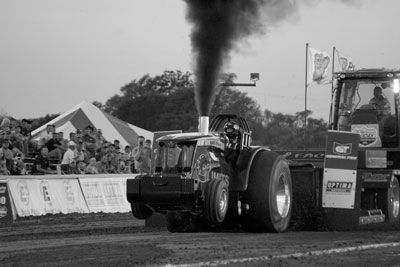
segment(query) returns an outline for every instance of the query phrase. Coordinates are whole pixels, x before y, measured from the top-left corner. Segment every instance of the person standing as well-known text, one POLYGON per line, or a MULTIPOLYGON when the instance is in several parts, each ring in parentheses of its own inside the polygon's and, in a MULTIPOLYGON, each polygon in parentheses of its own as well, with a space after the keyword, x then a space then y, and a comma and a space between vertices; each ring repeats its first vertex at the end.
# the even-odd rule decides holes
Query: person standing
POLYGON ((68 148, 66 152, 64 153, 61 164, 61 168, 64 172, 69 174, 74 172, 76 167, 76 156, 75 149, 76 145, 75 142, 71 141, 69 141, 68 144, 68 148))
POLYGON ((0 148, 0 174, 5 175, 10 175, 11 173, 13 161, 13 154, 11 150, 9 149, 10 143, 8 139, 3 139, 2 141, 2 145, 0 148))
POLYGON ((135 167, 135 172, 140 173, 146 172, 145 152, 144 146, 145 138, 142 136, 138 136, 137 141, 138 145, 133 149, 132 154, 134 159, 135 167))

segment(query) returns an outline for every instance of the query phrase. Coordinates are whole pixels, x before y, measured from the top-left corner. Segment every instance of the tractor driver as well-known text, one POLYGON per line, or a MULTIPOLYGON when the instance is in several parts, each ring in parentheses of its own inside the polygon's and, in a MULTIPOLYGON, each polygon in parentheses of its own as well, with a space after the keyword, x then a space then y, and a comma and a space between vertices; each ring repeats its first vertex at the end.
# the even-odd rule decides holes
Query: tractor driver
POLYGON ((236 162, 239 152, 240 132, 239 128, 240 129, 239 125, 233 122, 229 121, 224 125, 224 131, 226 135, 226 136, 229 140, 228 144, 227 142, 226 154, 225 156, 228 163, 232 166, 234 166, 236 162))
POLYGON ((379 120, 388 115, 390 115, 390 104, 388 100, 383 96, 382 92, 382 88, 378 86, 377 85, 374 89, 374 97, 370 100, 369 104, 371 104, 377 110, 378 114, 378 118, 379 120))

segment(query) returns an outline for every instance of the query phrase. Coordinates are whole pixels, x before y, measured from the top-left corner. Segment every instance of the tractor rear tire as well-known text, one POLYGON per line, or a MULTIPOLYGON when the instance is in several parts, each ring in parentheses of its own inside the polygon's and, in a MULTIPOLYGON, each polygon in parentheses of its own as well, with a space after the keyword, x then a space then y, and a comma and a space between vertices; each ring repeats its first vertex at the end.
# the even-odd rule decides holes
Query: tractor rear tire
POLYGON ((137 218, 138 219, 148 219, 153 213, 153 212, 149 207, 144 204, 140 203, 131 203, 131 208, 133 216, 137 218))
POLYGON ((394 176, 393 175, 390 182, 390 186, 387 193, 387 199, 388 219, 389 223, 398 224, 400 221, 400 188, 398 178, 394 176))
POLYGON ((166 216, 167 224, 167 228, 169 232, 195 232, 197 229, 197 220, 196 216, 189 214, 191 213, 185 212, 168 212, 166 216))
POLYGON ((282 232, 286 230, 290 221, 292 206, 292 184, 290 170, 287 161, 276 153, 271 151, 260 151, 255 157, 251 166, 247 190, 244 195, 244 200, 249 206, 249 211, 245 215, 244 226, 248 231, 257 232, 282 232))
POLYGON ((217 225, 221 224, 224 220, 228 210, 229 198, 229 191, 227 182, 225 180, 215 179, 211 179, 207 184, 205 188, 205 197, 204 210, 206 219, 210 225, 217 225))

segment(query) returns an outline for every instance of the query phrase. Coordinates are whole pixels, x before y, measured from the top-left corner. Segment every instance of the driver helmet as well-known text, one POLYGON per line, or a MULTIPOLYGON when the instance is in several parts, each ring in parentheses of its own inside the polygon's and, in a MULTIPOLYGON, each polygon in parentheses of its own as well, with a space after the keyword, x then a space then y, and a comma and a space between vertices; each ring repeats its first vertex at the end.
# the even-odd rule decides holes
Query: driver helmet
POLYGON ((228 138, 230 138, 230 139, 238 137, 239 133, 239 125, 233 122, 229 121, 224 125, 224 131, 228 138))

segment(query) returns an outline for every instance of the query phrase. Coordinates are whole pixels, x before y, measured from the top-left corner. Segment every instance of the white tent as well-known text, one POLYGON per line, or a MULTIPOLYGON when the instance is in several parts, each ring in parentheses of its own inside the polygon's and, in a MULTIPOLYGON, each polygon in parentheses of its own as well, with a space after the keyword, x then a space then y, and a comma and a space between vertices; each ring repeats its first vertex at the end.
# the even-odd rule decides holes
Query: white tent
POLYGON ((138 136, 143 136, 147 139, 153 140, 153 133, 146 130, 125 122, 101 110, 89 102, 85 101, 65 112, 51 121, 35 130, 32 133, 32 138, 37 139, 46 129, 46 124, 55 124, 57 132, 63 131, 65 138, 68 138, 70 132, 74 132, 78 129, 82 130, 89 125, 97 129, 101 129, 105 139, 112 142, 117 139, 122 146, 128 145, 135 146, 136 142, 138 136))

